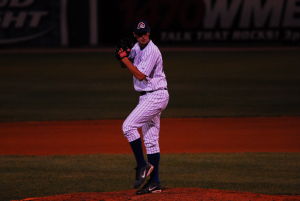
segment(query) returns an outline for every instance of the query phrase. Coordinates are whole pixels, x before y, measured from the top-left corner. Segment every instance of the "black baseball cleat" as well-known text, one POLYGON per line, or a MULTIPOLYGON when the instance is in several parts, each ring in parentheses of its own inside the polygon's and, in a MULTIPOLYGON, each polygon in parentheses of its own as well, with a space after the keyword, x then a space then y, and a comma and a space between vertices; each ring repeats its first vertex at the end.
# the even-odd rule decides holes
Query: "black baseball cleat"
POLYGON ((149 180, 149 182, 145 184, 142 188, 142 189, 139 190, 135 193, 138 195, 146 194, 151 193, 158 193, 162 192, 162 188, 160 184, 155 182, 150 182, 149 180))
POLYGON ((150 175, 154 168, 154 166, 149 163, 147 163, 146 166, 145 166, 141 168, 136 168, 136 179, 134 184, 134 188, 140 188, 141 185, 145 182, 146 178, 150 175))

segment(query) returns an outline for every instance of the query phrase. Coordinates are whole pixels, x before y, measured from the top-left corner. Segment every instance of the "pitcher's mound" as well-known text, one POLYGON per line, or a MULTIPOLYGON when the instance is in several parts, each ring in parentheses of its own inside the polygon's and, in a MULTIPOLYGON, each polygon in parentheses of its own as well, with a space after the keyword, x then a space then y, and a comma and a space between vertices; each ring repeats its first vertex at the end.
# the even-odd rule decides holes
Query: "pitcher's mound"
POLYGON ((288 195, 268 195, 251 193, 243 192, 237 192, 221 190, 206 189, 194 188, 171 188, 165 190, 161 193, 153 194, 139 195, 135 195, 135 191, 133 190, 114 192, 107 192, 99 193, 101 192, 85 193, 79 193, 58 195, 46 197, 34 198, 29 198, 21 200, 23 201, 131 201, 135 200, 140 201, 160 201, 158 200, 167 201, 230 201, 294 201, 300 201, 300 195, 296 195, 292 196, 288 195))

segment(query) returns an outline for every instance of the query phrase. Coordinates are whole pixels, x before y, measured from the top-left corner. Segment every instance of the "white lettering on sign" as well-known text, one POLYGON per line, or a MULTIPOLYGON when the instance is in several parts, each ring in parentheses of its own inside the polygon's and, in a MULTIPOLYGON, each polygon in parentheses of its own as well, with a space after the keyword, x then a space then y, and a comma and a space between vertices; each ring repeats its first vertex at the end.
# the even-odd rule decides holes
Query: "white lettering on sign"
POLYGON ((286 27, 293 28, 300 27, 300 16, 299 18, 300 12, 300 0, 287 0, 286 10, 285 15, 283 21, 283 26, 286 27), (298 14, 298 18, 297 16, 298 14))
POLYGON ((9 7, 25 7, 30 5, 34 3, 34 0, 0 0, 0 7, 8 6, 9 7))
POLYGON ((250 31, 234 31, 232 36, 232 40, 236 41, 241 40, 278 40, 280 36, 280 32, 278 31, 258 31, 252 30, 250 31))
POLYGON ((164 41, 191 41, 192 39, 192 33, 190 32, 162 32, 161 35, 161 40, 164 41))
POLYGON ((227 40, 229 36, 229 32, 225 31, 200 31, 202 32, 197 32, 197 38, 195 39, 200 40, 211 40, 222 41, 227 40))
POLYGON ((242 0, 237 0, 231 1, 231 4, 228 3, 228 0, 217 0, 213 6, 211 0, 204 0, 206 7, 206 15, 204 21, 204 28, 214 28, 217 24, 219 20, 220 26, 222 28, 229 28, 231 27, 240 7, 242 0))
POLYGON ((300 31, 298 31, 286 30, 284 34, 284 40, 291 41, 299 41, 300 39, 300 31))
POLYGON ((46 18, 49 14, 49 11, 44 9, 43 7, 39 8, 32 5, 37 2, 34 0, 0 0, 0 9, 1 7, 0 16, 0 28, 2 32, 8 31, 9 35, 7 34, 5 38, 0 38, 0 44, 7 44, 20 42, 33 39, 41 36, 49 32, 51 28, 48 26, 41 29, 42 25, 46 23, 46 18))
POLYGON ((206 13, 204 17, 204 22, 203 24, 204 28, 210 29, 218 27, 225 29, 231 28, 233 24, 237 21, 238 23, 237 28, 250 28, 252 24, 253 28, 260 28, 264 27, 275 28, 284 27, 293 28, 300 27, 300 0, 235 0, 231 1, 225 0, 217 0, 213 5, 211 0, 204 0, 206 8, 206 13), (282 17, 284 19, 281 21, 282 17))
POLYGON ((26 26, 31 28, 35 28, 39 25, 41 21, 44 16, 47 16, 48 13, 44 11, 27 12, 23 11, 22 11, 18 13, 14 13, 10 11, 8 11, 4 13, 0 13, 0 27, 5 29, 5 28, 12 26, 16 28, 22 28, 26 26))
POLYGON ((253 0, 249 1, 244 2, 241 14, 240 23, 240 28, 246 28, 250 27, 251 19, 253 19, 253 26, 256 28, 260 28, 265 27, 269 19, 269 27, 278 27, 280 24, 281 13, 284 4, 284 0, 272 0, 266 1, 264 5, 262 5, 261 0, 253 0))
POLYGON ((0 12, 0 28, 4 29, 13 27, 16 28, 25 28, 23 27, 35 28, 39 26, 42 22, 44 17, 48 16, 48 11, 41 11, 31 10, 27 8, 34 3, 34 0, 0 0, 0 7, 4 8, 2 12, 0 12), (24 8, 19 11, 13 10, 12 9, 14 8, 24 8))

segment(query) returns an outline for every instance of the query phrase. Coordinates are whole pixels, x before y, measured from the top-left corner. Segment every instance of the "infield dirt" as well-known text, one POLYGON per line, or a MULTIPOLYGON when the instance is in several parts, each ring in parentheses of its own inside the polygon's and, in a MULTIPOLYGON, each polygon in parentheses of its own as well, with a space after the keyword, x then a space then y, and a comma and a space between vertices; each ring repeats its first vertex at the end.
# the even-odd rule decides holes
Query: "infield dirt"
MULTIPOLYGON (((161 125, 160 144, 162 153, 175 153, 230 152, 300 152, 300 148, 299 144, 300 140, 300 117, 273 117, 267 118, 192 118, 162 119, 161 125)), ((0 154, 27 155, 77 154, 119 153, 132 153, 129 146, 121 131, 122 120, 94 120, 92 121, 33 122, 0 123, 1 132, 0 139, 0 154)))
MULTIPOLYGON (((271 118, 228 118, 162 119, 161 137, 160 142, 163 153, 189 153, 212 152, 300 152, 300 137, 299 133, 300 129, 300 117, 273 117, 271 118)), ((0 154, 41 155, 64 154, 84 154, 107 153, 130 153, 130 149, 121 132, 122 120, 101 120, 97 121, 44 122, 0 123, 1 132, 0 141, 0 154)), ((81 201, 85 200, 90 201, 119 201, 127 200, 152 201, 156 200, 175 201, 196 201, 194 200, 204 201, 296 201, 300 200, 300 195, 268 195, 220 190, 193 188, 172 188, 164 190, 161 194, 151 194, 139 196, 135 195, 133 190, 114 192, 92 193, 80 193, 57 195, 47 197, 22 199, 22 201, 61 201, 65 200, 74 201, 81 201)))

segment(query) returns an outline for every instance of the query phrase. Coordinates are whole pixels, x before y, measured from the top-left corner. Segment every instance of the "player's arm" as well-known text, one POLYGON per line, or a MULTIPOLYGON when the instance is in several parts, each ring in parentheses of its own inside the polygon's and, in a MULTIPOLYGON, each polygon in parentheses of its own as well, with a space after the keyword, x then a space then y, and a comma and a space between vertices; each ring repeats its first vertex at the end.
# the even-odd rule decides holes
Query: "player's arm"
POLYGON ((139 80, 141 81, 145 79, 146 79, 146 75, 145 75, 141 72, 139 71, 137 67, 132 64, 132 62, 127 58, 129 57, 125 57, 121 59, 121 65, 123 65, 127 67, 127 68, 134 76, 135 77, 139 80))
POLYGON ((141 81, 145 79, 146 79, 146 75, 139 71, 137 67, 133 65, 133 64, 128 57, 128 52, 124 51, 121 47, 118 51, 117 49, 117 57, 120 61, 121 62, 121 66, 125 66, 133 75, 135 77, 139 80, 141 81))

